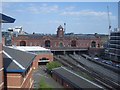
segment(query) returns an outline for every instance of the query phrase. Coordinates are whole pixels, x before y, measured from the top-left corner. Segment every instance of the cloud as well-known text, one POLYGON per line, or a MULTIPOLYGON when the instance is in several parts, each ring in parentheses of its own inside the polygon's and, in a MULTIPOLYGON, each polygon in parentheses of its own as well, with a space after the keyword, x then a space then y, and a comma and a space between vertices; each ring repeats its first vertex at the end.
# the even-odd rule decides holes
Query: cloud
MULTIPOLYGON (((100 11, 86 10, 82 10, 80 11, 65 11, 60 14, 60 15, 65 16, 77 17, 82 18, 87 18, 93 20, 104 20, 108 19, 108 13, 104 11, 100 11)), ((110 18, 112 20, 116 20, 117 17, 112 14, 112 12, 109 12, 110 18)))
POLYGON ((65 11, 71 11, 75 9, 75 7, 73 6, 67 6, 69 7, 65 7, 64 10, 65 11))
MULTIPOLYGON (((96 11, 86 10, 83 10, 79 11, 69 11, 71 12, 67 11, 69 12, 63 11, 65 12, 61 13, 61 15, 65 15, 76 16, 103 16, 107 15, 107 12, 96 11)), ((110 11, 110 16, 112 14, 110 11)))
POLYGON ((29 12, 38 14, 41 13, 50 13, 57 12, 59 8, 58 5, 52 5, 52 6, 45 4, 41 4, 40 6, 32 5, 27 8, 27 9, 29 12))
POLYGON ((13 5, 12 4, 14 5, 15 8, 16 6, 16 9, 12 9, 13 12, 17 12, 20 13, 18 12, 22 13, 20 12, 24 13, 28 12, 26 13, 38 14, 42 14, 40 13, 45 14, 56 12, 59 10, 59 6, 57 5, 51 5, 44 3, 37 4, 35 3, 27 3, 25 9, 24 6, 22 3, 18 3, 17 6, 13 4, 15 4, 16 3, 9 3, 11 2, 7 3, 3 3, 4 5, 3 9, 7 9, 6 10, 13 5))

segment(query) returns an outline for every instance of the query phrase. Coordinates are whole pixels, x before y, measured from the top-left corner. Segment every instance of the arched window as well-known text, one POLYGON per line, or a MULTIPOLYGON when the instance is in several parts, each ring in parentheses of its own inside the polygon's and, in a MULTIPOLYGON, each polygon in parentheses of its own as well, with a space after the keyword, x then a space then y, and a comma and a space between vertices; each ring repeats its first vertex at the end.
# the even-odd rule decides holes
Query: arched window
POLYGON ((45 47, 50 47, 50 40, 46 40, 45 43, 45 47))
POLYGON ((96 47, 96 42, 94 41, 91 42, 91 47, 94 48, 96 47))
POLYGON ((76 40, 72 40, 71 43, 71 47, 76 47, 76 40))
POLYGON ((63 43, 61 42, 60 41, 59 47, 63 47, 63 43))
POLYGON ((20 46, 26 46, 26 42, 25 41, 21 41, 20 44, 20 46))
POLYGON ((100 48, 100 44, 98 44, 98 48, 100 48))

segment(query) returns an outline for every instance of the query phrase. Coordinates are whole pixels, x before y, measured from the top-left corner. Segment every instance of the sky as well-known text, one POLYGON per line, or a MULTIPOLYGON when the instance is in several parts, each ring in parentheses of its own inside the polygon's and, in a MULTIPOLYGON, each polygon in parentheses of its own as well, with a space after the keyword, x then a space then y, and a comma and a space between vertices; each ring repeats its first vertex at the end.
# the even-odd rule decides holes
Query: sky
MULTIPOLYGON (((33 32, 37 33, 52 34, 56 34, 57 27, 60 25, 64 25, 65 22, 66 24, 66 33, 71 33, 81 34, 81 33, 85 34, 98 33, 102 34, 106 34, 109 32, 108 29, 108 24, 109 26, 108 19, 107 6, 109 6, 110 24, 111 22, 112 29, 117 28, 118 26, 118 2, 80 2, 76 1, 72 2, 71 1, 67 2, 46 2, 47 0, 44 2, 33 1, 29 0, 31 2, 23 2, 23 0, 17 0, 20 2, 15 2, 15 0, 10 0, 5 0, 5 2, 2 2, 1 6, 2 8, 1 12, 12 17, 16 19, 16 20, 14 23, 10 24, 3 24, 2 27, 3 30, 7 30, 9 28, 13 28, 17 26, 22 26, 24 31, 28 32, 29 33, 33 33, 33 32)), ((41 0, 43 1, 45 0, 41 0)))

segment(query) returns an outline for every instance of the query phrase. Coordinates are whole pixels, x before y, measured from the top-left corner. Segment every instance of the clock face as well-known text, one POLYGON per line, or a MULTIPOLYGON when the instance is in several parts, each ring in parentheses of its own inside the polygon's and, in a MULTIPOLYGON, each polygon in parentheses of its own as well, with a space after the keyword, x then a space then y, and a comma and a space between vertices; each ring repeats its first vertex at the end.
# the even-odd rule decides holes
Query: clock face
POLYGON ((62 30, 62 29, 63 28, 59 29, 62 30))

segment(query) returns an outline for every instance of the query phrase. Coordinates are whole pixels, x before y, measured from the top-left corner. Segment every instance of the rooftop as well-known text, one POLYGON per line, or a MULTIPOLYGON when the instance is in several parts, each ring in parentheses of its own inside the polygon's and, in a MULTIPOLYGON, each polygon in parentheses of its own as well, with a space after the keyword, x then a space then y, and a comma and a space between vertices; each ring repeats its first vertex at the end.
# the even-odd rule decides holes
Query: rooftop
POLYGON ((29 66, 30 66, 34 59, 36 55, 34 54, 29 53, 19 50, 15 50, 17 49, 10 48, 6 46, 3 47, 4 52, 3 50, 3 56, 4 70, 7 72, 25 72, 29 66))
POLYGON ((26 51, 50 51, 50 49, 48 49, 38 46, 9 46, 9 48, 13 48, 17 50, 26 51))
MULTIPOLYGON (((99 36, 100 35, 96 36, 93 34, 65 34, 64 37, 64 39, 75 38, 80 39, 78 38, 83 39, 89 39, 98 38, 99 36)), ((15 38, 21 38, 21 36, 26 38, 35 39, 40 39, 46 37, 52 38, 56 39, 56 34, 29 34, 25 35, 17 35, 19 36, 15 38)))
POLYGON ((114 28, 114 30, 111 30, 111 33, 120 33, 120 28, 114 28))
POLYGON ((59 76, 65 80, 73 85, 77 88, 102 88, 102 87, 84 78, 71 71, 64 67, 61 67, 53 69, 53 73, 57 74, 59 76))
POLYGON ((14 23, 15 19, 8 16, 0 13, 0 23, 14 23))

